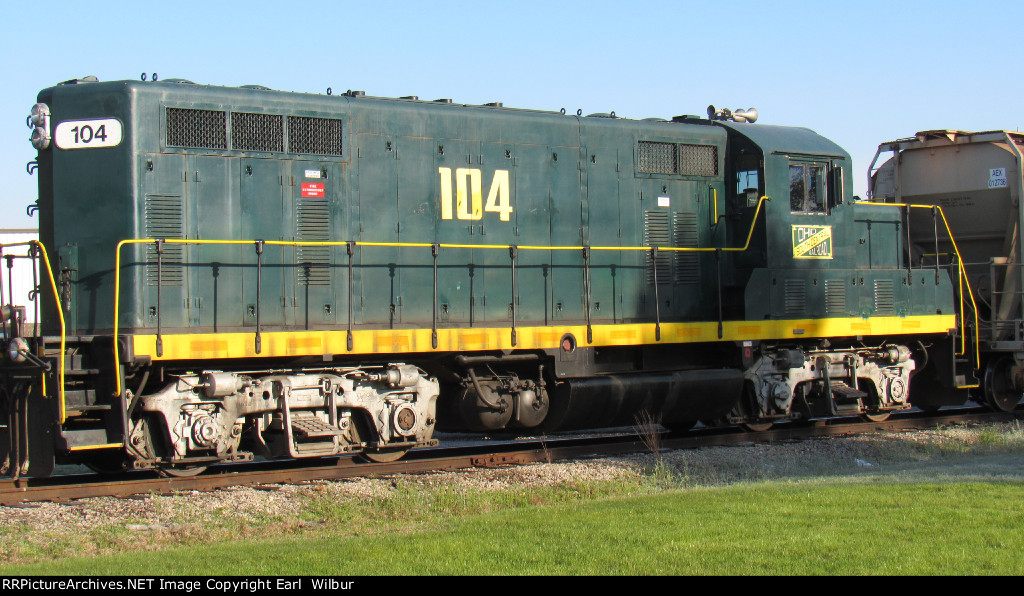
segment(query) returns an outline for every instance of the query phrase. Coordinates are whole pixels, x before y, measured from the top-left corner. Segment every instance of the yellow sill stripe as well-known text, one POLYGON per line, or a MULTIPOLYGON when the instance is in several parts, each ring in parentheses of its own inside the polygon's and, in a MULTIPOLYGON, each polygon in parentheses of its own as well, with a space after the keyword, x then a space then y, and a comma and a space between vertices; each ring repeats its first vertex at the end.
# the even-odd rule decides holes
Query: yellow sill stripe
MULTIPOLYGON (((170 244, 225 245, 251 245, 258 242, 268 246, 333 246, 419 248, 455 248, 511 250, 515 245, 432 244, 427 243, 383 242, 354 241, 350 242, 312 242, 257 240, 147 239, 126 239, 118 243, 115 255, 114 326, 113 335, 118 337, 120 324, 120 308, 121 253, 124 246, 162 242, 170 244)), ((709 247, 635 247, 591 246, 590 251, 651 251, 662 250, 672 252, 743 252, 748 250, 764 202, 771 199, 763 195, 759 200, 753 216, 744 246, 719 248, 709 247)), ((226 350, 218 343, 222 340, 217 336, 207 335, 207 343, 198 347, 190 346, 188 352, 209 353, 208 357, 212 358, 226 352, 239 355, 229 357, 245 357, 245 352, 237 349, 240 344, 237 338, 231 342, 231 346, 226 350)), ((519 245, 517 250, 583 250, 584 246, 541 246, 519 245)), ((274 355, 293 355, 314 353, 297 349, 297 351, 279 351, 274 355)), ((114 341, 113 355, 115 363, 120 363, 119 342, 114 341)), ((123 392, 121 375, 114 378, 117 395, 123 392)), ((331 337, 329 341, 324 340, 324 333, 320 333, 322 345, 336 345, 337 337, 331 337)), ((406 332, 397 343, 408 346, 410 335, 406 332)), ((393 352, 424 351, 421 349, 400 349, 396 347, 393 352)), ((151 341, 155 346, 155 337, 151 341)), ((61 391, 63 396, 63 378, 61 391)), ((492 343, 489 338, 486 343, 492 343)))
POLYGON ((463 352, 481 350, 528 350, 557 348, 564 333, 573 333, 579 346, 632 346, 646 344, 663 344, 753 340, 808 339, 864 335, 887 336, 908 334, 947 333, 957 325, 955 315, 930 315, 925 316, 748 321, 728 321, 723 323, 723 337, 718 339, 718 322, 666 323, 661 325, 661 340, 657 341, 654 323, 593 325, 593 343, 586 343, 587 329, 585 325, 516 327, 517 343, 512 346, 510 327, 437 329, 438 348, 432 348, 432 329, 353 330, 353 350, 347 350, 347 334, 345 330, 261 332, 261 354, 255 352, 255 333, 163 334, 163 356, 156 356, 156 335, 131 335, 135 356, 147 356, 154 360, 173 360, 362 354, 396 354, 430 352, 463 352))
POLYGON ((81 451, 99 449, 107 449, 120 448, 124 447, 124 443, 112 443, 108 444, 90 445, 69 447, 69 451, 81 451))

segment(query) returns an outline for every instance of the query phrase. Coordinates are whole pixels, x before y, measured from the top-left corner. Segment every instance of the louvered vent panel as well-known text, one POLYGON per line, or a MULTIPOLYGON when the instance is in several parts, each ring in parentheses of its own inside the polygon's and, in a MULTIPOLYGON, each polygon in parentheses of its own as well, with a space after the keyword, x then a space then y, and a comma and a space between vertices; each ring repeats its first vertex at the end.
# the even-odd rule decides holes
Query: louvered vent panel
MULTIPOLYGON (((145 200, 145 230, 147 238, 158 239, 184 239, 184 205, 180 196, 168 195, 146 195, 145 200)), ((159 276, 162 286, 181 286, 183 282, 184 245, 164 243, 159 276)), ((157 252, 155 244, 146 244, 146 280, 148 285, 156 286, 158 281, 157 252)))
POLYGON ((825 314, 846 314, 846 283, 842 280, 825 280, 825 314))
POLYGON ((807 301, 806 300, 806 282, 802 279, 786 279, 784 282, 784 306, 786 315, 797 315, 806 314, 807 301))
POLYGON ((170 146, 200 148, 227 149, 226 114, 222 111, 175 108, 167 107, 166 112, 166 144, 170 146))
POLYGON ((874 298, 875 314, 893 314, 895 311, 895 306, 894 285, 892 280, 874 280, 874 298))
MULTIPOLYGON (((665 211, 647 211, 644 215, 644 241, 647 246, 669 246, 671 237, 669 214, 665 211)), ((647 283, 653 284, 655 277, 655 265, 657 269, 657 280, 659 285, 671 283, 671 253, 659 251, 656 264, 652 264, 650 252, 646 254, 647 272, 647 283)))
POLYGON ((846 286, 844 280, 825 280, 826 308, 826 314, 842 315, 846 313, 846 286))
POLYGON ((676 145, 671 143, 644 141, 638 141, 638 169, 642 173, 673 174, 677 173, 676 145))
MULTIPOLYGON (((330 214, 328 200, 324 197, 302 197, 297 200, 296 227, 296 240, 300 242, 330 242, 330 214)), ((317 286, 330 286, 330 268, 331 248, 318 246, 299 246, 297 250, 298 276, 297 280, 300 285, 317 286)))
POLYGON ((283 152, 284 146, 283 115, 232 112, 231 116, 232 132, 232 148, 236 150, 283 152))
POLYGON ((718 175, 718 161, 717 146, 708 145, 681 144, 679 148, 679 173, 683 175, 714 176, 718 175))
POLYGON ((288 116, 288 122, 289 152, 319 155, 342 155, 342 120, 336 119, 292 116, 288 116))
MULTIPOLYGON (((693 248, 698 247, 697 214, 690 212, 679 212, 674 215, 674 246, 693 248)), ((694 284, 700 282, 700 264, 697 252, 673 252, 675 264, 675 282, 681 284, 694 284)))

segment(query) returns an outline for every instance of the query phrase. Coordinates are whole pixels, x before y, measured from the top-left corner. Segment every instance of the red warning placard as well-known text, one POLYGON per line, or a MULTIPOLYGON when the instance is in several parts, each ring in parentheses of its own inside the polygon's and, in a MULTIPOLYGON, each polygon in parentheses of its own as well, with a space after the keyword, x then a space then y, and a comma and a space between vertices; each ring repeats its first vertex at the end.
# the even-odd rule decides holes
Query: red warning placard
POLYGON ((315 183, 303 182, 301 185, 301 197, 325 197, 325 183, 315 183))

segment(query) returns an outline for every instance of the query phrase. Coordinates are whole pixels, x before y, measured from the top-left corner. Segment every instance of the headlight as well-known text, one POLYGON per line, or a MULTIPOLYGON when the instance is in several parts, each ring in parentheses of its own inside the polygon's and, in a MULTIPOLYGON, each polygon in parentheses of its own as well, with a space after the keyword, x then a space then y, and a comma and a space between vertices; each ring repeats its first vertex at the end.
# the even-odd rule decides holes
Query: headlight
POLYGON ((34 126, 30 141, 35 148, 40 151, 47 149, 49 147, 51 139, 50 126, 50 111, 48 106, 43 103, 37 103, 31 109, 30 115, 28 119, 30 125, 34 126))
POLYGON ((49 107, 44 103, 37 103, 31 108, 30 119, 33 126, 46 126, 48 118, 50 114, 49 107))
POLYGON ((50 137, 45 129, 38 127, 34 129, 30 138, 30 142, 36 149, 41 151, 47 149, 50 143, 50 137))

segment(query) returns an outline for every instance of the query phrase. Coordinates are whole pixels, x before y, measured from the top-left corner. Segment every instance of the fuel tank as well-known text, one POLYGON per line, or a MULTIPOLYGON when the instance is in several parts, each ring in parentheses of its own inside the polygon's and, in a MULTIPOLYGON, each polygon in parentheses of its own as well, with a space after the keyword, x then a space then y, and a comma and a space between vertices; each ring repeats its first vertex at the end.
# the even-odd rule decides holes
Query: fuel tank
POLYGON ((643 410, 666 425, 683 424, 703 419, 712 419, 724 416, 731 410, 741 395, 744 379, 741 371, 730 369, 702 369, 696 370, 661 372, 631 375, 613 375, 567 380, 554 389, 549 413, 542 427, 546 431, 635 425, 639 414, 643 410))

